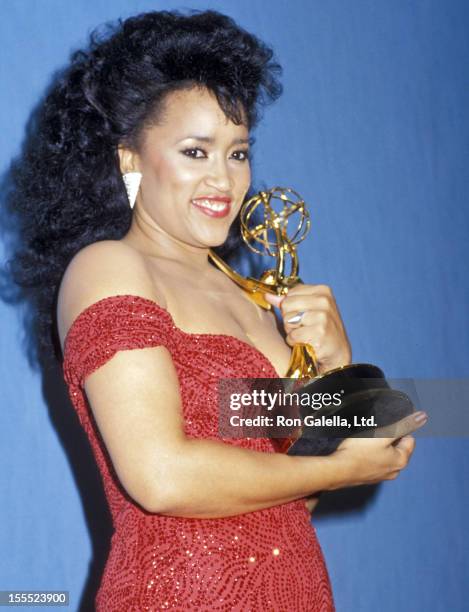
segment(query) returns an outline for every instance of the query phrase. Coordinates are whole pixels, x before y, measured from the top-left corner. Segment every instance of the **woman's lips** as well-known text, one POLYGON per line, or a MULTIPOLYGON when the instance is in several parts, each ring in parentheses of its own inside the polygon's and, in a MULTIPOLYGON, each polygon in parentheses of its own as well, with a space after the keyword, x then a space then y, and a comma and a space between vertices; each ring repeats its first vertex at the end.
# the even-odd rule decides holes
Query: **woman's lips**
POLYGON ((213 217, 218 217, 218 218, 227 216, 229 214, 231 207, 231 200, 228 198, 198 198, 190 201, 195 206, 202 212, 208 216, 213 217))

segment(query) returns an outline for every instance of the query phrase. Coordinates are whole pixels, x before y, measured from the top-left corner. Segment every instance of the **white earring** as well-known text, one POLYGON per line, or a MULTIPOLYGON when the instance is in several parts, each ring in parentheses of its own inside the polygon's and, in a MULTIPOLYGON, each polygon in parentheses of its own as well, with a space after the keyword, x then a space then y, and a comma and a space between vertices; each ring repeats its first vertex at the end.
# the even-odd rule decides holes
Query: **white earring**
POLYGON ((134 206, 137 195, 142 177, 142 174, 139 172, 129 172, 122 175, 123 180, 125 185, 129 202, 131 209, 134 206))

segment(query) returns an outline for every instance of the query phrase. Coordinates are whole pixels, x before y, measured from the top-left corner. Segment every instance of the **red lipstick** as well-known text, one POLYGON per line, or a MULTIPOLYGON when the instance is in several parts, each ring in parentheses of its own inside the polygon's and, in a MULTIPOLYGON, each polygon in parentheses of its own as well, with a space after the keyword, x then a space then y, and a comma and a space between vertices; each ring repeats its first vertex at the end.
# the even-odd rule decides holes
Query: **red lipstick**
POLYGON ((224 196, 201 196, 191 200, 192 204, 197 207, 200 211, 208 216, 218 218, 224 217, 229 214, 231 207, 231 198, 224 196))

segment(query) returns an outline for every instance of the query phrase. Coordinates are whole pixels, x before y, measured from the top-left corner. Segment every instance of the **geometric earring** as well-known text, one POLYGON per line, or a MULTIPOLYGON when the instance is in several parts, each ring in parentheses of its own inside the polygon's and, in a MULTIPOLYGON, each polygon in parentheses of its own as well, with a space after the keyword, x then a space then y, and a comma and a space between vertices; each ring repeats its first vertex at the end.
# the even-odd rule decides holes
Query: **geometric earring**
POLYGON ((129 172, 122 175, 123 180, 125 185, 129 202, 131 208, 133 208, 136 199, 140 184, 142 176, 141 172, 129 172))

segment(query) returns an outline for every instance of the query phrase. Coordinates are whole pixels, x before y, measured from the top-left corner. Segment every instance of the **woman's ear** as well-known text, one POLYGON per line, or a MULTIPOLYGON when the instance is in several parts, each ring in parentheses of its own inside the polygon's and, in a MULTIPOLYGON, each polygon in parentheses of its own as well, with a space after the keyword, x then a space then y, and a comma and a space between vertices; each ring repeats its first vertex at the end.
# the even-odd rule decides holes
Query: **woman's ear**
POLYGON ((135 151, 133 151, 123 145, 118 145, 118 154, 119 158, 120 170, 121 174, 125 174, 131 172, 139 172, 138 155, 135 151))

